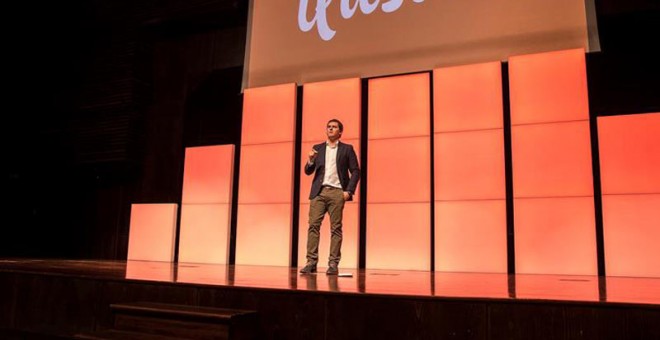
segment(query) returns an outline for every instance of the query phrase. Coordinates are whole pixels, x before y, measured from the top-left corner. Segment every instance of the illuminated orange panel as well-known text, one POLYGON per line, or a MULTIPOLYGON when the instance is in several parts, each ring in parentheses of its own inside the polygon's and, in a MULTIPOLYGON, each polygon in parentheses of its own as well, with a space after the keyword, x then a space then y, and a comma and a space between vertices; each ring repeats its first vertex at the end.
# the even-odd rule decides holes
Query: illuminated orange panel
POLYGON ((503 129, 450 133, 437 133, 434 138, 435 148, 435 200, 490 199, 505 199, 504 146, 503 129))
POLYGON ((125 275, 126 279, 151 281, 174 282, 174 269, 175 263, 169 262, 142 261, 134 260, 130 260, 126 262, 126 273, 125 275))
POLYGON ((367 268, 430 270, 430 158, 430 108, 429 73, 373 79, 369 80, 369 129, 367 225, 366 256, 367 268))
POLYGON ((435 216, 435 269, 442 271, 471 272, 507 272, 504 152, 503 117, 501 66, 499 62, 486 63, 438 69, 434 70, 434 140, 435 144, 434 167, 436 211, 435 216))
POLYGON ((506 200, 481 200, 479 201, 471 201, 435 202, 435 269, 439 271, 458 272, 476 272, 507 273, 506 209, 506 200))
POLYGON ((601 177, 602 194, 656 193, 660 193, 660 151, 660 113, 649 113, 620 116, 598 117, 598 131, 601 177))
POLYGON ((328 120, 335 118, 340 120, 344 126, 344 130, 342 134, 342 140, 355 139, 359 140, 360 134, 361 85, 359 78, 348 79, 315 83, 308 83, 304 85, 303 98, 302 139, 303 142, 314 142, 318 143, 326 139, 325 132, 325 127, 328 120))
POLYGON ((292 202, 293 159, 294 147, 293 142, 242 146, 241 153, 241 159, 239 183, 239 203, 281 203, 292 202))
POLYGON ((509 57, 509 64, 510 108, 512 125, 546 122, 585 120, 589 118, 585 56, 584 49, 574 49, 544 53, 509 57))
POLYGON ((159 261, 172 262, 174 259, 174 245, 176 232, 177 204, 131 204, 131 212, 128 251, 127 260, 159 261))
POLYGON ((182 204, 209 203, 230 203, 232 186, 233 175, 234 145, 218 145, 216 146, 210 146, 186 148, 182 195, 182 204))
POLYGON ((289 266, 290 262, 291 228, 291 204, 270 204, 239 204, 237 224, 239 228, 236 239, 236 265, 258 265, 289 266))
POLYGON ((520 299, 549 300, 590 301, 599 301, 598 280, 598 276, 574 276, 546 275, 516 275, 516 297, 520 299))
POLYGON ((435 286, 434 295, 446 297, 467 297, 490 298, 508 298, 508 274, 465 273, 445 273, 435 272, 435 286))
POLYGON ((613 277, 606 277, 607 295, 607 301, 610 302, 636 303, 660 305, 660 280, 656 278, 635 278, 613 277))
MULTIPOLYGON (((313 175, 307 176, 302 169, 307 159, 307 154, 311 149, 312 145, 320 143, 326 140, 325 128, 328 120, 335 118, 340 120, 344 126, 341 141, 353 145, 359 160, 361 115, 361 84, 359 78, 348 79, 315 83, 304 84, 303 98, 302 133, 301 153, 302 157, 300 191, 298 254, 298 264, 306 264, 306 251, 309 205, 309 193, 313 175)), ((343 223, 343 236, 341 268, 354 268, 358 267, 359 227, 358 203, 360 198, 358 190, 351 203, 345 205, 343 223)), ((325 265, 329 250, 330 238, 329 217, 325 217, 320 233, 319 256, 319 265, 325 265)), ((307 283, 315 283, 310 288, 316 288, 316 281, 310 281, 308 277, 307 283)), ((338 289, 338 285, 332 286, 338 289)))
POLYGON ((611 276, 660 277, 660 224, 660 194, 642 194, 638 195, 631 194, 627 195, 602 195, 606 275, 611 276))
POLYGON ((530 55, 511 57, 509 61, 510 104, 511 110, 514 211, 516 269, 518 273, 587 275, 596 275, 595 217, 593 203, 593 183, 585 57, 583 49, 576 49, 530 55))
POLYGON ((435 69, 433 73, 434 81, 434 132, 460 131, 499 128, 503 128, 503 112, 501 66, 500 62, 486 63, 435 69))
POLYGON ((513 191, 515 197, 557 197, 593 195, 593 182, 589 125, 588 121, 543 124, 520 126, 512 126, 513 191))
POLYGON ((230 204, 182 204, 181 213, 178 262, 225 264, 228 263, 228 259, 230 216, 230 204))
POLYGON ((293 141, 295 134, 296 84, 284 84, 275 86, 247 89, 244 92, 241 145, 243 145, 293 141))
POLYGON ((373 203, 368 205, 367 215, 366 268, 383 269, 421 270, 430 271, 430 203, 403 203, 377 204, 373 203))
MULTIPOLYGON (((359 204, 355 202, 350 202, 345 205, 343 215, 343 238, 342 243, 340 268, 358 268, 359 226, 359 204)), ((306 251, 308 223, 309 204, 300 204, 299 234, 298 255, 298 264, 303 265, 306 263, 306 251)), ((329 255, 330 243, 330 227, 329 216, 326 215, 320 229, 319 260, 319 266, 325 266, 329 255)))
POLYGON ((289 265, 291 244, 293 169, 296 101, 296 84, 286 84, 246 90, 244 96, 241 154, 239 181, 236 246, 236 264, 269 265, 289 265))
POLYGON ((597 268, 595 231, 594 202, 593 197, 571 197, 569 198, 552 198, 514 199, 514 214, 516 269, 517 273, 528 274, 592 275, 597 275, 597 268))
MULTIPOLYGON (((300 194, 300 200, 301 204, 309 203, 309 195, 313 178, 313 174, 311 175, 305 175, 304 170, 305 165, 307 160, 306 155, 312 148, 313 145, 322 142, 322 140, 312 142, 305 142, 301 143, 301 147, 303 160, 300 166, 301 167, 300 194)), ((342 137, 342 142, 352 145, 357 155, 359 162, 360 156, 360 141, 355 139, 348 139, 344 140, 342 137)), ((361 191, 357 190, 353 198, 353 202, 359 202, 360 198, 360 192, 361 191)), ((359 190, 359 183, 358 188, 359 190)))
POLYGON ((230 207, 234 150, 233 144, 201 147, 187 148, 184 171, 179 250, 179 262, 213 263, 226 264, 228 260, 228 249, 230 221, 230 207))
POLYGON ((373 79, 369 80, 369 117, 368 121, 369 139, 417 136, 426 136, 430 134, 430 107, 429 74, 424 72, 419 74, 373 79))
POLYGON ((416 137, 414 138, 404 138, 373 140, 369 140, 368 165, 368 197, 369 203, 410 202, 430 202, 430 137, 416 137))

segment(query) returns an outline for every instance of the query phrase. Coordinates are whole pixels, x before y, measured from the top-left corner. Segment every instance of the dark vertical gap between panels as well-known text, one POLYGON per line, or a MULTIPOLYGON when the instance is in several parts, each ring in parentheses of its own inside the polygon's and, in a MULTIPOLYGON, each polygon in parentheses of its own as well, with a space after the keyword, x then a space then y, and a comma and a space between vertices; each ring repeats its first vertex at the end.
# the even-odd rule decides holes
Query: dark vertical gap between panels
MULTIPOLYGON (((598 115, 597 101, 591 96, 589 96, 589 132, 591 139, 591 164, 594 186, 594 210, 596 226, 596 257, 598 265, 598 276, 603 276, 607 275, 605 263, 605 241, 603 219, 603 201, 600 172, 600 152, 598 146, 598 115)), ((585 59, 587 74, 587 93, 597 92, 593 90, 594 84, 598 87, 598 83, 595 76, 598 72, 594 69, 600 68, 598 61, 600 60, 598 55, 590 54, 586 54, 585 59)), ((605 280, 598 280, 601 301, 606 301, 605 280)))
MULTIPOLYGON (((231 198, 231 211, 229 249, 229 254, 228 265, 235 265, 236 251, 237 221, 238 201, 240 166, 241 143, 242 137, 242 128, 238 128, 238 137, 235 141, 234 158, 231 198)), ((244 93, 241 97, 241 106, 242 108, 244 97, 244 93)), ((239 121, 242 122, 242 109, 240 113, 239 121)))
POLYGON ((514 274, 508 274, 507 276, 507 280, 508 294, 509 298, 515 299, 517 297, 516 286, 516 275, 514 274))
POLYGON ((361 79, 361 122, 360 145, 360 158, 361 174, 359 191, 360 189, 359 216, 359 236, 358 265, 359 269, 366 269, 366 231, 367 225, 366 221, 367 215, 367 175, 368 133, 368 79, 361 79))
POLYGON ((434 131, 434 91, 433 72, 431 70, 429 80, 430 104, 430 179, 430 251, 431 260, 430 263, 430 269, 433 273, 435 270, 435 174, 434 169, 435 171, 434 131))
POLYGON ((599 299, 600 302, 606 302, 608 301, 607 292, 607 277, 603 276, 599 276, 598 279, 599 299))
POLYGON ((602 196, 600 169, 599 149, 599 144, 597 124, 597 114, 590 113, 589 121, 590 125, 591 148, 592 162, 593 180, 594 204, 597 251, 598 276, 606 276, 604 244, 604 230, 603 219, 602 196))
POLYGON ((175 234, 174 253, 173 262, 178 264, 179 251, 180 229, 181 213, 182 209, 182 205, 183 204, 179 203, 177 209, 177 215, 175 225, 175 234))
MULTIPOLYGON (((606 276, 604 241, 604 233, 601 180, 599 150, 598 123, 598 111, 596 101, 593 96, 589 96, 589 123, 591 147, 593 184, 594 202, 595 224, 598 276, 606 276)), ((598 88, 597 71, 603 68, 598 61, 602 59, 600 55, 586 54, 585 58, 587 78, 587 93, 594 93, 598 91, 594 87, 598 88)), ((599 284, 604 284, 605 280, 600 280, 599 284)), ((600 293, 605 293, 602 289, 600 293)), ((601 300, 605 297, 601 295, 601 300)))
POLYGON ((303 86, 297 86, 296 97, 295 139, 294 142, 294 163, 293 186, 292 221, 291 246, 290 252, 291 256, 290 265, 292 267, 297 267, 299 234, 300 220, 299 216, 300 212, 300 191, 301 163, 301 148, 303 104, 303 86))
MULTIPOLYGON (((173 261, 174 263, 178 263, 179 257, 179 253, 181 222, 181 217, 183 201, 183 195, 182 188, 183 190, 183 185, 180 186, 179 197, 177 206, 177 210, 175 226, 174 254, 173 261)), ((183 183, 184 175, 184 171, 180 171, 178 179, 179 183, 183 183)), ((183 159, 181 163, 183 163, 182 168, 185 168, 185 146, 183 146, 184 151, 183 152, 183 159)))
POLYGON ((509 80, 508 70, 509 66, 506 61, 501 64, 502 91, 503 107, 503 121, 505 161, 505 175, 506 197, 506 212, 507 246, 507 270, 508 274, 512 275, 516 273, 515 264, 515 246, 514 223, 513 173, 512 166, 512 133, 510 105, 509 80))

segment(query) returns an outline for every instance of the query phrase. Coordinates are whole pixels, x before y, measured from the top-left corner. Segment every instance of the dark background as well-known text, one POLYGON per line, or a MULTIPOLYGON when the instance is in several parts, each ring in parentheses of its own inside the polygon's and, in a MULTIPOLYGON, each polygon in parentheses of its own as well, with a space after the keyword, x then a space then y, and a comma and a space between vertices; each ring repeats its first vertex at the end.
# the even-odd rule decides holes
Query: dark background
MULTIPOLYGON (((3 120, 5 160, 2 166, 2 226, 0 232, 0 257, 94 259, 126 259, 131 203, 180 202, 184 149, 193 146, 230 143, 239 144, 242 103, 241 84, 246 35, 247 0, 158 0, 138 1, 116 0, 69 0, 19 2, 5 6, 8 26, 4 43, 4 109, 3 120)), ((596 0, 598 23, 602 52, 589 54, 587 58, 590 109, 593 116, 650 112, 660 112, 660 56, 653 51, 660 41, 660 0, 596 0)))

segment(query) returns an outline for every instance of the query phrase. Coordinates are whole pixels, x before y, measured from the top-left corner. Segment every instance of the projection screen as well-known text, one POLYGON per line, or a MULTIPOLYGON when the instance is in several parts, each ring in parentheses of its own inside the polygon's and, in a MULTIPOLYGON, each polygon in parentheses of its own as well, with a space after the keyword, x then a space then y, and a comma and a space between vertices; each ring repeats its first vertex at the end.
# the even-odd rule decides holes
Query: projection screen
POLYGON ((577 48, 582 48, 588 52, 599 49, 592 0, 459 0, 251 0, 245 62, 243 88, 249 88, 286 83, 304 83, 357 77, 361 78, 429 70, 440 67, 506 60, 508 56, 577 48))

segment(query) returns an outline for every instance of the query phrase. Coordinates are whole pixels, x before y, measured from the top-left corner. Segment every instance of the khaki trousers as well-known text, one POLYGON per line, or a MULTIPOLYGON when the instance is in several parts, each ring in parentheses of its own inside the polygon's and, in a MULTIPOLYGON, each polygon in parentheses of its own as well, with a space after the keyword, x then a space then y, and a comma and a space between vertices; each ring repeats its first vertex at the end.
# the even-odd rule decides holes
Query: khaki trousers
POLYGON ((320 232, 320 227, 326 212, 330 215, 331 237, 330 251, 328 265, 338 265, 341 258, 342 230, 342 222, 344 203, 343 190, 338 188, 328 187, 323 187, 319 195, 310 201, 308 237, 307 240, 307 264, 317 265, 318 261, 318 251, 320 232))

